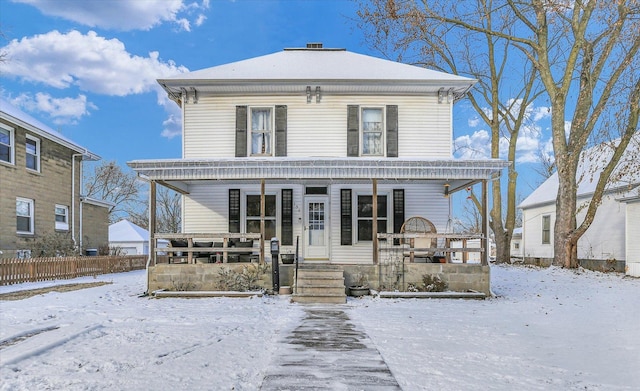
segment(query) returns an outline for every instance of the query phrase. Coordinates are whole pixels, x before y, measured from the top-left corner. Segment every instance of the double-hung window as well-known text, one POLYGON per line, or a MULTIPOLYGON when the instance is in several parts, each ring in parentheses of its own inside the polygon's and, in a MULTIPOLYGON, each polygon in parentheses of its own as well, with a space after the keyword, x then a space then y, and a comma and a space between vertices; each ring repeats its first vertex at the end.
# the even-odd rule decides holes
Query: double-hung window
POLYGON ((4 125, 0 123, 0 161, 11 164, 15 163, 14 162, 14 129, 4 125))
POLYGON ((545 215, 543 216, 542 217, 542 244, 550 244, 551 228, 551 216, 549 215, 545 215))
POLYGON ((20 198, 16 198, 16 207, 17 229, 17 233, 26 234, 34 234, 34 202, 32 199, 20 198))
MULTIPOLYGON (((246 194, 246 233, 260 233, 260 195, 246 194)), ((265 238, 269 239, 276 236, 276 225, 277 211, 276 194, 267 194, 265 197, 265 238)))
POLYGON ((383 108, 362 108, 362 121, 361 125, 362 135, 362 156, 384 156, 384 123, 383 108))
POLYGON ((273 115, 272 108, 266 107, 257 107, 250 110, 251 130, 250 142, 251 156, 272 156, 273 115))
MULTIPOLYGON (((373 237, 373 195, 357 195, 357 238, 359 242, 364 241, 372 241, 373 237)), ((387 233, 387 228, 388 215, 387 210, 387 195, 378 195, 377 200, 377 233, 387 233)))
POLYGON ((27 135, 25 146, 26 146, 26 168, 36 171, 40 171, 40 140, 34 137, 27 135))
POLYGON ((62 205, 55 205, 55 230, 63 230, 67 231, 69 228, 69 207, 62 205))

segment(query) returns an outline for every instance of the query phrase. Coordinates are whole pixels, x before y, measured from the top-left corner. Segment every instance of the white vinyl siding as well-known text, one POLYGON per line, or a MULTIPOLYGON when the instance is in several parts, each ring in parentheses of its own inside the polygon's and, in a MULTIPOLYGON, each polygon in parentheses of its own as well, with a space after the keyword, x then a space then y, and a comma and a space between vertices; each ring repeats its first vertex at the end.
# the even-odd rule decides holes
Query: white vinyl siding
POLYGON ((640 277, 640 240, 637 239, 640 238, 640 201, 626 204, 626 274, 635 277, 640 277))
MULTIPOLYGON (((184 232, 228 232, 228 205, 229 189, 240 189, 242 202, 245 203, 245 194, 258 194, 260 185, 256 183, 223 183, 203 182, 189 185, 190 194, 184 197, 184 232)), ((393 189, 403 188, 405 192, 405 217, 422 216, 432 221, 439 232, 447 232, 449 199, 442 196, 443 183, 425 181, 411 184, 404 183, 400 184, 379 183, 377 195, 388 195, 387 204, 392 205, 393 189)), ((329 231, 329 255, 331 262, 350 264, 371 264, 373 259, 371 241, 357 243, 354 236, 354 245, 340 245, 340 189, 352 189, 354 198, 359 194, 372 194, 371 184, 346 184, 334 182, 328 186, 330 199, 327 220, 329 231)), ((304 182, 293 183, 267 183, 265 190, 267 194, 278 194, 277 200, 278 216, 281 201, 280 190, 284 188, 293 189, 293 245, 288 249, 294 251, 295 237, 300 236, 300 255, 304 254, 303 244, 304 204, 304 182)), ((388 209, 388 233, 393 230, 393 216, 392 209, 388 209)), ((354 235, 357 222, 356 209, 353 210, 354 235)), ((280 221, 278 220, 276 235, 280 235, 280 221)), ((327 186, 326 182, 313 185, 327 186)), ((242 219, 246 218, 243 211, 242 219)), ((266 240, 264 246, 269 246, 266 240)), ((245 228, 243 223, 243 233, 245 228)))
MULTIPOLYGON (((393 189, 405 189, 405 219, 414 216, 421 216, 427 218, 435 224, 438 232, 446 232, 449 215, 449 199, 442 196, 443 183, 426 181, 422 182, 388 184, 378 183, 378 195, 387 195, 389 205, 393 202, 393 189)), ((373 260, 373 250, 371 241, 356 243, 356 236, 352 245, 341 245, 340 240, 340 189, 352 189, 352 194, 355 199, 358 194, 372 194, 372 188, 370 184, 345 184, 333 183, 330 188, 331 199, 330 204, 331 212, 330 221, 331 227, 330 231, 331 253, 330 258, 332 263, 359 264, 371 264, 373 260)), ((393 231, 393 212, 390 208, 388 220, 388 233, 393 231)), ((353 210, 353 219, 357 219, 357 211, 353 210)), ((356 225, 353 229, 355 236, 356 225)))
POLYGON ((184 150, 184 158, 231 158, 235 156, 235 128, 236 114, 235 109, 237 105, 246 105, 250 107, 273 107, 277 105, 287 105, 287 157, 345 157, 347 152, 347 105, 357 105, 364 107, 383 107, 387 105, 398 105, 398 141, 399 157, 452 158, 452 148, 451 105, 438 104, 436 96, 388 96, 380 97, 358 96, 323 96, 321 103, 307 104, 305 95, 294 96, 224 97, 201 96, 197 104, 188 103, 185 107, 185 130, 183 134, 184 150))
MULTIPOLYGON (((613 259, 622 260, 625 256, 625 204, 616 201, 614 195, 603 196, 603 202, 599 207, 594 220, 590 227, 578 241, 577 250, 579 259, 593 259, 600 260, 613 259)), ((555 214, 555 203, 523 209, 523 227, 522 256, 529 258, 553 258, 555 214), (542 215, 550 215, 551 234, 549 244, 542 244, 542 215)), ((584 219, 584 212, 586 208, 582 208, 581 212, 577 216, 577 224, 581 224, 584 219)), ((584 197, 578 200, 578 206, 587 200, 584 197)))

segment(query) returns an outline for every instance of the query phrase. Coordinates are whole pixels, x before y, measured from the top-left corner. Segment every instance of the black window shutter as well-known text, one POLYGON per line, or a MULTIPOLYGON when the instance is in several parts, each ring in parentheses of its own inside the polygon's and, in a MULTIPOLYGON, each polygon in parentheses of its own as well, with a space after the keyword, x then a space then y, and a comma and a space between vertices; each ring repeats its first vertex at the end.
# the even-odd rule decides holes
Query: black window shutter
POLYGON ((281 245, 293 245, 293 189, 282 189, 281 194, 282 194, 281 199, 281 245))
POLYGON ((398 157, 398 105, 387 105, 386 108, 386 122, 387 130, 386 128, 387 150, 387 157, 398 157))
POLYGON ((229 233, 240 233, 240 189, 229 189, 229 233))
POLYGON ((352 237, 353 239, 352 230, 353 223, 352 216, 352 194, 351 189, 342 189, 341 192, 341 245, 352 245, 352 237))
POLYGON ((275 108, 275 156, 287 156, 287 105, 276 105, 275 108))
POLYGON ((359 156, 359 106, 355 105, 348 105, 347 122, 347 156, 351 157, 355 157, 359 156))
MULTIPOLYGON (((405 220, 405 208, 404 193, 404 189, 393 189, 393 233, 400 233, 403 224, 405 220)), ((394 244, 399 245, 399 239, 394 240, 394 244)))
POLYGON ((236 146, 235 144, 236 149, 235 156, 238 157, 246 157, 247 155, 247 106, 236 106, 236 146))

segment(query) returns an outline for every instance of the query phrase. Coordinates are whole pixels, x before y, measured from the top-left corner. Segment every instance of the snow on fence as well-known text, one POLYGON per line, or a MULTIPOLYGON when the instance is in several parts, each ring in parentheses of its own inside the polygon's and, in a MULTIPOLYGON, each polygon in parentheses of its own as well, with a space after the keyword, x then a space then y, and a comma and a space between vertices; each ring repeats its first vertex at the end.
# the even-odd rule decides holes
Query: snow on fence
POLYGON ((146 265, 147 255, 133 255, 129 256, 88 256, 66 257, 28 258, 24 259, 16 258, 10 258, 0 259, 0 285, 8 285, 26 282, 32 282, 59 279, 68 279, 85 276, 93 276, 101 274, 124 272, 135 270, 144 269, 146 265))

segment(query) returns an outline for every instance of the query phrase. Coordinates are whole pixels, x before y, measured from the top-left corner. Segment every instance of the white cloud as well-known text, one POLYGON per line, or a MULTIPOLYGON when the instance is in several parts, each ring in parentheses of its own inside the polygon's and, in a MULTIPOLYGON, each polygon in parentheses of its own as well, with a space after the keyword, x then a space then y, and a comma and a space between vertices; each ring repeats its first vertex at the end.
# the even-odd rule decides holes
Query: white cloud
POLYGON ((10 100, 13 105, 24 108, 28 111, 34 111, 43 112, 49 115, 53 119, 53 123, 58 124, 76 124, 80 118, 90 114, 89 109, 94 110, 99 109, 92 103, 87 101, 87 97, 81 94, 76 98, 54 98, 48 94, 44 93, 37 93, 34 97, 27 94, 22 94, 17 97, 10 100))
POLYGON ((465 159, 485 159, 491 157, 491 138, 489 133, 485 130, 479 130, 470 135, 465 135, 455 138, 454 143, 455 154, 458 158, 465 159))
POLYGON ((87 26, 121 30, 148 30, 164 22, 176 23, 184 28, 185 24, 182 20, 186 16, 190 16, 199 9, 209 9, 209 0, 204 0, 199 4, 195 2, 187 5, 184 0, 121 0, 99 1, 65 0, 13 0, 22 3, 29 4, 37 8, 44 14, 61 17, 87 26))
MULTIPOLYGON (((47 33, 12 41, 0 51, 6 52, 8 61, 3 64, 3 77, 15 77, 28 82, 39 83, 60 89, 75 87, 83 91, 110 96, 124 96, 143 93, 156 92, 159 104, 172 116, 176 116, 173 102, 167 103, 166 93, 157 83, 156 79, 187 72, 187 68, 177 65, 171 61, 161 61, 158 52, 152 52, 145 57, 130 54, 120 40, 101 37, 91 30, 86 35, 74 30, 64 34, 57 31, 47 33)), ((38 110, 50 112, 52 116, 63 109, 61 104, 56 110, 56 99, 47 99, 43 95, 38 104, 38 110)), ((87 103, 84 114, 59 115, 57 121, 75 120, 88 113, 87 108, 93 108, 87 103)), ((78 113, 82 111, 78 104, 78 113)), ((179 109, 176 117, 180 118, 179 109)), ((33 101, 38 101, 37 96, 33 101)), ((80 103, 76 98, 75 103, 80 103)), ((32 107, 36 104, 30 103, 32 107)))
POLYGON ((119 96, 148 92, 156 85, 156 78, 173 75, 187 71, 186 67, 181 67, 170 61, 162 63, 157 52, 152 52, 146 57, 132 55, 126 51, 124 44, 116 39, 106 39, 91 31, 84 35, 76 30, 65 34, 54 30, 48 33, 11 41, 8 45, 1 49, 6 53, 8 61, 3 64, 3 72, 5 76, 14 76, 30 82, 37 82, 58 88, 67 88, 73 85, 83 90, 106 95, 119 96))
POLYGON ((207 18, 204 14, 199 14, 195 22, 193 23, 197 26, 201 26, 204 23, 207 18))
POLYGON ((480 123, 480 119, 477 117, 473 117, 468 119, 468 126, 473 128, 478 126, 480 123))

